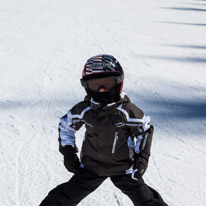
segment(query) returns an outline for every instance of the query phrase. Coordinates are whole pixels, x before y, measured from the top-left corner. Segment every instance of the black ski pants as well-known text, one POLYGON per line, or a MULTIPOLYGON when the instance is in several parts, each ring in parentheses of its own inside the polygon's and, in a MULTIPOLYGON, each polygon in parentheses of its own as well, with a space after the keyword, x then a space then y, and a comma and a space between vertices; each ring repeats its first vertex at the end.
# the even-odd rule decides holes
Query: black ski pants
MULTIPOLYGON (((75 206, 84 198, 100 186, 101 184, 107 177, 98 176, 98 175, 88 170, 81 168, 69 181, 58 186, 49 192, 47 196, 42 202, 39 206, 75 206)), ((138 181, 134 180, 128 175, 120 175, 111 177, 110 178, 114 185, 118 188, 125 194, 129 197, 135 206, 168 206, 163 201, 159 194, 153 189, 148 186, 144 183, 143 179, 139 179, 138 181)))

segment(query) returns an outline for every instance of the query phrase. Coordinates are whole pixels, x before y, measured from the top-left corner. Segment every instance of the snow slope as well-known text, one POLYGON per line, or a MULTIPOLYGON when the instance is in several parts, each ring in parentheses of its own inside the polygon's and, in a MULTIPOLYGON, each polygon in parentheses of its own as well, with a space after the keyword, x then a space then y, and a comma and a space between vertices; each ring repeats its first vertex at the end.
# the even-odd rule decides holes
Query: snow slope
MULTIPOLYGON (((60 117, 77 102, 83 99, 85 92, 79 81, 84 63, 89 57, 102 53, 112 54, 118 59, 125 71, 125 78, 124 89, 131 99, 150 116, 155 127, 155 132, 150 163, 145 178, 146 183, 158 190, 170 206, 206 206, 206 149, 206 5, 206 1, 196 0, 146 0, 142 1, 132 0, 86 0, 57 0, 0 0, 0 7, 0 163, 0 192, 1 206, 33 206, 38 205, 51 189, 61 183, 68 181, 72 174, 68 173, 62 163, 62 157, 58 150, 58 137, 57 128, 60 117)), ((118 206, 132 206, 131 201, 110 183, 107 179, 97 190, 82 201, 79 206, 118 206)), ((77 134, 77 142, 80 148, 84 131, 83 127, 77 134)))

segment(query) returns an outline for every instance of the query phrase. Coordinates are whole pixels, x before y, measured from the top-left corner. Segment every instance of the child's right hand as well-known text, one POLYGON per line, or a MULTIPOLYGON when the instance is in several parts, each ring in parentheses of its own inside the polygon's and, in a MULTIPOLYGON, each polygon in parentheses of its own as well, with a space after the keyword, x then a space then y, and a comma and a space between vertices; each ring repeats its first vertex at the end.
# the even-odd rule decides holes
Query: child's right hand
POLYGON ((76 150, 71 146, 67 146, 67 151, 65 155, 64 156, 64 164, 66 168, 69 172, 75 173, 79 168, 80 166, 80 162, 78 156, 76 154, 76 150))
POLYGON ((64 156, 64 164, 66 168, 69 172, 75 173, 79 168, 80 167, 80 163, 79 159, 76 154, 74 156, 68 157, 64 156))

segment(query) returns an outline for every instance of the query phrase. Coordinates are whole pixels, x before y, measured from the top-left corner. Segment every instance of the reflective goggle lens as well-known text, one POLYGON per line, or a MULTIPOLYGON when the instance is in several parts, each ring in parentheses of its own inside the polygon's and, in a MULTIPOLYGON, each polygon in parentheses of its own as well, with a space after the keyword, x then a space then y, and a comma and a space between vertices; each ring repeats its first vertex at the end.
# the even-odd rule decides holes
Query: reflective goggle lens
POLYGON ((100 87, 103 86, 104 88, 109 90, 110 89, 115 86, 116 82, 115 77, 104 77, 106 78, 92 79, 91 79, 87 81, 88 85, 88 86, 91 90, 98 91, 99 91, 100 87))

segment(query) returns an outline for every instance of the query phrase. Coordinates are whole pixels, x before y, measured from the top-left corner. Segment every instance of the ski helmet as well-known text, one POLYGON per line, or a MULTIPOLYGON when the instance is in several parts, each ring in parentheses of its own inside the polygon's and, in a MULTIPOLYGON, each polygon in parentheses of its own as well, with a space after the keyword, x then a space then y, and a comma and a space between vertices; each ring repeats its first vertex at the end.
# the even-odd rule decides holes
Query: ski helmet
POLYGON ((90 93, 91 93, 89 88, 87 86, 87 80, 98 78, 101 78, 111 76, 117 77, 116 79, 115 94, 120 95, 120 94, 122 91, 123 87, 124 73, 122 68, 118 61, 112 56, 110 55, 105 54, 101 54, 96 56, 95 56, 88 59, 85 65, 83 70, 82 75, 81 83, 84 88, 85 86, 85 89, 88 95, 91 96, 90 93))

